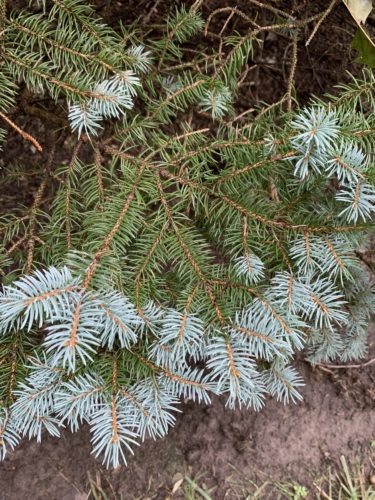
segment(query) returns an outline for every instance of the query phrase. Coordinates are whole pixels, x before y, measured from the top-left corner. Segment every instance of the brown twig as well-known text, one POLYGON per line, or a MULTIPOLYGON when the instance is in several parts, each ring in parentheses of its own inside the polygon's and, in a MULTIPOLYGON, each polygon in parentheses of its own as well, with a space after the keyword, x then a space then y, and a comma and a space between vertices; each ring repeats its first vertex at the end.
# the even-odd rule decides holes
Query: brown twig
POLYGON ((24 131, 19 127, 8 117, 3 113, 0 110, 0 117, 5 121, 15 130, 25 139, 32 143, 39 152, 43 152, 43 149, 39 142, 32 136, 24 131))
POLYGON ((71 211, 70 207, 71 195, 71 175, 74 169, 75 163, 78 157, 79 151, 83 141, 79 140, 73 150, 72 156, 68 166, 65 183, 66 183, 65 209, 65 220, 67 243, 67 247, 69 251, 72 245, 71 228, 71 211))
POLYGON ((156 0, 153 6, 149 11, 146 16, 145 15, 141 22, 144 26, 148 24, 152 16, 157 10, 158 6, 161 2, 163 0, 156 0))
POLYGON ((193 11, 197 11, 201 6, 204 0, 196 0, 192 6, 191 9, 193 11))
POLYGON ((26 239, 26 237, 25 235, 20 238, 14 243, 12 245, 5 253, 6 256, 8 256, 12 254, 26 239))
POLYGON ((94 164, 98 190, 100 202, 101 206, 102 205, 104 201, 104 186, 103 182, 102 165, 102 159, 99 147, 95 144, 94 151, 94 164))
POLYGON ((292 110, 292 94, 294 79, 298 61, 298 30, 295 30, 293 34, 292 51, 292 59, 290 71, 288 79, 287 88, 287 105, 288 113, 290 114, 292 110))
POLYGON ((206 22, 205 26, 204 35, 207 37, 210 24, 212 20, 217 14, 229 12, 229 18, 225 22, 223 27, 220 32, 220 38, 228 23, 231 17, 235 14, 251 24, 257 28, 261 27, 256 23, 248 16, 236 7, 229 7, 225 7, 219 8, 213 11, 209 16, 206 22))
POLYGON ((37 226, 37 217, 39 208, 42 202, 42 198, 45 190, 48 184, 48 180, 50 172, 50 168, 53 161, 56 146, 55 142, 52 142, 52 146, 48 154, 46 162, 46 174, 42 180, 36 193, 34 198, 34 202, 31 209, 30 216, 30 224, 28 234, 27 250, 26 273, 30 273, 32 269, 33 259, 34 255, 35 243, 37 240, 36 230, 37 226))
POLYGON ((32 269, 33 260, 36 237, 35 233, 37 225, 37 215, 47 183, 48 176, 46 175, 41 182, 35 196, 33 205, 31 209, 30 220, 30 226, 28 238, 27 249, 27 254, 26 273, 29 274, 32 269))
POLYGON ((314 37, 318 30, 321 25, 331 12, 337 2, 337 0, 332 0, 330 4, 327 9, 323 12, 320 19, 319 19, 312 32, 305 44, 306 48, 310 43, 311 41, 314 37))
POLYGON ((326 363, 315 363, 313 364, 319 367, 333 369, 354 369, 363 368, 371 365, 375 363, 375 357, 363 363, 355 364, 341 365, 337 365, 326 363))
POLYGON ((265 9, 273 13, 274 15, 292 19, 292 16, 286 12, 280 9, 278 9, 270 5, 269 6, 269 2, 265 3, 263 3, 257 0, 248 0, 249 2, 263 9, 265 9))

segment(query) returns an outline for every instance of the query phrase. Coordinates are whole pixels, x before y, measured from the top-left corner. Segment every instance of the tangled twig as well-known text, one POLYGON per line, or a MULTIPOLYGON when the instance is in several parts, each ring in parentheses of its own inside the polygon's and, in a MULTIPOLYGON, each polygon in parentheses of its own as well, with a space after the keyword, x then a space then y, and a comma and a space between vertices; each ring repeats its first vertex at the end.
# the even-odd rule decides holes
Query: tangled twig
POLYGON ((375 357, 363 363, 356 364, 342 365, 337 365, 326 363, 316 363, 315 365, 319 367, 333 369, 354 369, 363 368, 371 365, 375 363, 375 357))

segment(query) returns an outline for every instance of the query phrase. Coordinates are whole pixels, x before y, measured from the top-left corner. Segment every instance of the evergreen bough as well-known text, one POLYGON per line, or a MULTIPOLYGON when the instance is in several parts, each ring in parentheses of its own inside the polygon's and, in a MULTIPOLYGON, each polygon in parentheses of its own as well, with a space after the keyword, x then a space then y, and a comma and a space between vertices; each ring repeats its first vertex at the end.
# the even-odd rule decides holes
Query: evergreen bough
MULTIPOLYGON (((163 437, 173 424, 180 399, 209 403, 212 394, 225 394, 229 408, 242 407, 260 410, 268 393, 285 402, 300 400, 301 379, 292 364, 295 353, 304 349, 312 362, 360 358, 365 355, 367 322, 375 304, 374 289, 355 251, 364 241, 375 207, 370 139, 374 129, 374 76, 369 71, 342 88, 338 95, 312 101, 306 108, 284 109, 285 99, 242 122, 234 114, 243 73, 256 41, 257 30, 221 38, 222 52, 206 48, 187 62, 183 45, 202 31, 205 23, 196 8, 182 8, 169 15, 162 37, 150 37, 136 25, 116 31, 96 18, 94 10, 81 0, 54 0, 40 4, 40 11, 2 12, 0 84, 0 114, 7 119, 21 88, 40 98, 50 98, 66 112, 56 119, 38 107, 41 118, 60 120, 55 128, 71 129, 69 161, 55 158, 60 143, 54 134, 34 175, 39 182, 31 209, 21 207, 0 216, 2 243, 0 260, 4 284, 0 297, 0 458, 24 436, 40 438, 44 430, 57 437, 64 426, 75 432, 84 421, 90 424, 94 454, 101 455, 106 466, 118 466, 141 439, 163 437), (192 124, 197 115, 206 126, 197 130, 192 124)), ((9 163, 1 174, 1 189, 23 177, 28 167, 9 163)), ((286 34, 299 28, 298 22, 286 18, 274 25, 286 34)), ((22 136, 41 149, 40 141, 19 129, 22 136)))

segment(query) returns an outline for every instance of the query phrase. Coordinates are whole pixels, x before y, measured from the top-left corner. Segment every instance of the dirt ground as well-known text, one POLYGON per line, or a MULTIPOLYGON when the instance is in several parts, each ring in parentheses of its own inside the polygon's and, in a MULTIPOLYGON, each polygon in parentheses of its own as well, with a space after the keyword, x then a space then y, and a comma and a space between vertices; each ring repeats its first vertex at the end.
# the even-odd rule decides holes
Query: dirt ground
MULTIPOLYGON (((111 499, 115 498, 111 489, 124 499, 165 499, 171 497, 171 491, 180 473, 204 482, 214 500, 246 498, 250 481, 290 479, 306 486, 310 492, 315 492, 314 482, 330 465, 335 466, 342 454, 352 461, 364 463, 367 477, 374 471, 375 449, 371 444, 375 439, 375 365, 357 369, 327 370, 312 368, 301 359, 298 365, 307 385, 301 390, 305 400, 297 405, 285 406, 271 399, 262 412, 226 410, 224 399, 214 398, 212 406, 182 405, 183 415, 178 415, 176 427, 162 440, 148 441, 129 458, 128 467, 112 471, 105 471, 90 453, 89 431, 85 429, 73 435, 65 431, 60 440, 45 436, 41 444, 26 440, 0 464, 0 500, 84 500, 89 492, 89 477, 101 477, 103 487, 111 499)), ((301 103, 311 96, 333 91, 333 86, 348 79, 347 70, 358 72, 350 42, 355 31, 355 26, 342 4, 333 12, 307 49, 302 38, 299 47, 299 63, 296 76, 296 93, 301 103)), ((256 51, 253 70, 239 100, 238 111, 242 111, 263 101, 274 102, 284 93, 289 61, 287 40, 266 36, 262 50, 256 51)), ((159 23, 171 6, 182 2, 133 0, 111 2, 96 0, 97 12, 113 26, 120 18, 130 23, 143 12, 150 12, 149 23, 159 23)), ((32 162, 29 149, 14 132, 10 132, 7 153, 32 162)), ((204 15, 219 7, 234 5, 246 10, 246 0, 206 0, 203 4, 204 15)), ((29 117, 18 109, 15 115, 25 130, 38 126, 36 117, 29 117)), ((326 2, 301 0, 298 8, 314 13, 315 8, 319 11, 326 2)), ((32 201, 33 187, 25 181, 23 202, 28 206, 32 201)), ((0 198, 3 207, 13 204, 13 193, 3 194, 0 198)), ((375 355, 375 326, 369 340, 373 345, 369 357, 375 355)), ((172 498, 184 498, 180 488, 172 498)), ((218 15, 216 28, 221 29, 223 21, 218 15)), ((229 28, 242 29, 239 21, 229 28)), ((0 162, 8 161, 5 154, 0 162)), ((374 15, 370 24, 375 25, 374 15)))
MULTIPOLYGON (((301 360, 299 367, 307 385, 302 390, 304 401, 296 405, 285 406, 273 400, 268 401, 264 410, 259 413, 227 410, 223 399, 215 398, 209 407, 185 404, 182 415, 177 416, 177 424, 166 438, 155 441, 150 440, 141 446, 129 460, 128 467, 106 472, 90 454, 89 432, 84 430, 72 435, 66 431, 60 440, 46 436, 40 445, 25 440, 0 466, 0 500, 20 500, 32 498, 36 500, 84 500, 89 492, 88 478, 100 475, 103 488, 108 491, 111 499, 111 488, 124 499, 167 499, 179 474, 195 477, 204 482, 213 499, 227 499, 246 498, 245 491, 251 480, 285 480, 290 478, 314 492, 313 481, 322 475, 329 465, 336 465, 343 454, 353 463, 360 462, 365 465, 367 477, 374 472, 375 450, 370 444, 375 438, 375 366, 356 369, 323 371, 319 368, 313 369, 301 360)), ((178 490, 173 498, 185 498, 178 490)), ((370 341, 375 343, 375 327, 370 341)))

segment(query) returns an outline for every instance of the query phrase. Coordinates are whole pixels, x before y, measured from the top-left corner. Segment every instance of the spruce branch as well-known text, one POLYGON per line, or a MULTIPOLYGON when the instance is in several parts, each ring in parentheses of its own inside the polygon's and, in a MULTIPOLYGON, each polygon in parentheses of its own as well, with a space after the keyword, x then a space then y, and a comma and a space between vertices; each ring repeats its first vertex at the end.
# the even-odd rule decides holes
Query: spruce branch
MULTIPOLYGON (((209 404, 213 393, 225 397, 229 408, 261 409, 268 394, 283 402, 299 402, 303 383, 293 364, 299 350, 313 363, 336 364, 367 357, 367 325, 375 306, 375 291, 357 255, 373 222, 374 198, 371 136, 374 126, 373 74, 365 72, 340 88, 337 95, 311 99, 302 109, 293 95, 299 37, 314 22, 312 37, 335 4, 302 20, 299 8, 293 14, 255 0, 251 4, 278 19, 262 24, 234 6, 213 11, 204 26, 199 0, 189 9, 179 8, 169 16, 164 29, 144 30, 140 24, 114 29, 96 17, 95 9, 80 0, 53 0, 36 14, 27 9, 10 14, 1 41, 0 118, 17 111, 18 83, 24 90, 20 106, 50 128, 41 162, 38 166, 5 164, 0 186, 5 193, 11 183, 21 184, 37 175, 38 184, 30 208, 21 207, 0 217, 0 270, 4 283, 0 296, 0 458, 24 436, 42 438, 44 430, 57 437, 64 426, 76 431, 83 424, 90 426, 93 449, 107 467, 119 466, 142 440, 164 436, 175 423, 178 405, 182 398, 209 404), (268 31, 284 37, 293 53, 285 95, 275 103, 240 110, 242 91, 254 66, 248 61, 258 41, 268 31), (188 41, 204 31, 211 44, 196 50, 188 41), (217 34, 208 32, 217 16, 225 16, 217 34), (234 34, 229 30, 236 17, 246 26, 234 34), (64 126, 62 141, 55 141, 54 128, 64 126)), ((7 145, 5 132, 0 131, 3 150, 7 145)))

